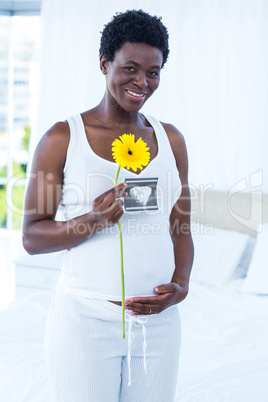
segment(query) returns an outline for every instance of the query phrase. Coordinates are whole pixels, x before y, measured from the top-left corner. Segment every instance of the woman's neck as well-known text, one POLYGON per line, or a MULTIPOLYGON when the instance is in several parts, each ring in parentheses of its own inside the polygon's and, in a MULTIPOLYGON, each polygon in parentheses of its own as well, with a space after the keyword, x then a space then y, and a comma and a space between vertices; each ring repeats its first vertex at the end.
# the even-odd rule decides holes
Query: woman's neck
POLYGON ((105 95, 100 103, 100 104, 93 109, 92 110, 95 118, 102 121, 102 124, 117 127, 121 127, 128 126, 132 124, 136 125, 142 121, 142 116, 139 111, 135 112, 128 112, 121 108, 117 103, 108 102, 105 95))

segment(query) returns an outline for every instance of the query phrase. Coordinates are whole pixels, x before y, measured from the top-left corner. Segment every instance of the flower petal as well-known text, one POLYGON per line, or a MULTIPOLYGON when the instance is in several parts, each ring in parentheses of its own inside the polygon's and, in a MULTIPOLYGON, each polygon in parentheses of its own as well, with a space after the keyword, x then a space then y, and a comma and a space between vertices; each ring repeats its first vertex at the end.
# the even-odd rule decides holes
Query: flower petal
POLYGON ((121 139, 115 139, 112 144, 112 155, 116 163, 118 163, 124 168, 125 166, 128 170, 131 169, 135 172, 139 169, 143 169, 143 167, 147 166, 150 160, 150 155, 149 148, 145 142, 140 137, 135 143, 135 136, 132 134, 124 134, 118 137, 121 139))

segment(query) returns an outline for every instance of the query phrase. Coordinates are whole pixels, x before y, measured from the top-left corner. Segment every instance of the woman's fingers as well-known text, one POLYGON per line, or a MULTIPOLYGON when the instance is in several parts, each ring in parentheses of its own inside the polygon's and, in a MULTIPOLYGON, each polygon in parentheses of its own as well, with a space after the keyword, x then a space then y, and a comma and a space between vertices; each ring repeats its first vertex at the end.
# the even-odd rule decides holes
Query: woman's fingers
POLYGON ((123 208, 119 209, 116 213, 114 213, 113 217, 113 221, 111 221, 112 226, 113 225, 117 223, 120 219, 122 216, 124 212, 123 208))
POLYGON ((93 212, 99 215, 99 216, 103 221, 102 223, 104 227, 109 226, 116 224, 123 214, 124 210, 123 209, 123 202, 120 198, 126 197, 127 193, 125 191, 126 186, 127 188, 127 183, 121 183, 115 187, 114 187, 102 194, 93 201, 93 212))
POLYGON ((132 314, 135 315, 135 314, 142 315, 147 315, 156 314, 160 313, 163 309, 164 308, 156 308, 155 306, 151 306, 147 305, 148 306, 137 307, 133 307, 132 310, 132 314))
POLYGON ((93 204, 97 206, 101 204, 104 204, 106 207, 113 203, 117 198, 127 197, 127 193, 124 191, 127 186, 127 184, 125 183, 120 183, 120 184, 116 186, 105 192, 96 198, 93 202, 93 204))
POLYGON ((125 302, 125 308, 133 311, 134 314, 148 315, 153 314, 157 314, 167 308, 169 304, 168 301, 171 296, 170 294, 166 293, 167 294, 163 294, 156 296, 152 296, 136 298, 129 300, 125 302))
MULTIPOLYGON (((127 187, 127 184, 125 183, 121 183, 116 186, 111 188, 102 194, 98 197, 97 196, 96 200, 100 199, 101 200, 105 198, 108 195, 112 193, 113 195, 114 193, 117 198, 119 195, 119 194, 123 193, 125 188, 127 187)), ((120 196, 122 196, 121 194, 120 196)))

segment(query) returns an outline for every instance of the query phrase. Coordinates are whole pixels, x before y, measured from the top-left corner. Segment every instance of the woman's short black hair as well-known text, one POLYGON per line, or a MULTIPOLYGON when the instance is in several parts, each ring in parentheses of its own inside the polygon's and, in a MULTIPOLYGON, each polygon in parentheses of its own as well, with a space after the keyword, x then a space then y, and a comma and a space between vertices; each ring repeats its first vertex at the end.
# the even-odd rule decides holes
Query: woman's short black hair
POLYGON ((104 30, 102 32, 99 54, 105 56, 107 61, 114 61, 114 56, 116 51, 120 50, 124 43, 128 42, 131 43, 144 43, 160 49, 163 55, 163 61, 162 68, 167 60, 169 52, 168 39, 168 33, 167 29, 163 24, 160 17, 153 16, 141 10, 127 10, 125 13, 119 12, 115 14, 110 22, 104 26, 104 30))

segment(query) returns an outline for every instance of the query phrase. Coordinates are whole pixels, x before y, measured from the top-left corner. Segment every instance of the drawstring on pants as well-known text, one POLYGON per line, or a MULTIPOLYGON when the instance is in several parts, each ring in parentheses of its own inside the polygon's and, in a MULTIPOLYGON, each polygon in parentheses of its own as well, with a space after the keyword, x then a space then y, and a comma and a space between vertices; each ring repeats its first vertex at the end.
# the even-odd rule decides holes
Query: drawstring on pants
POLYGON ((133 324, 137 327, 141 326, 142 324, 143 342, 143 361, 145 374, 147 374, 146 355, 147 346, 146 337, 146 328, 144 324, 148 322, 148 318, 144 317, 139 317, 136 315, 132 315, 127 312, 126 313, 126 318, 128 322, 128 353, 127 357, 128 365, 129 377, 128 386, 132 385, 131 384, 131 369, 130 365, 131 361, 131 342, 132 344, 131 335, 131 329, 133 324))

